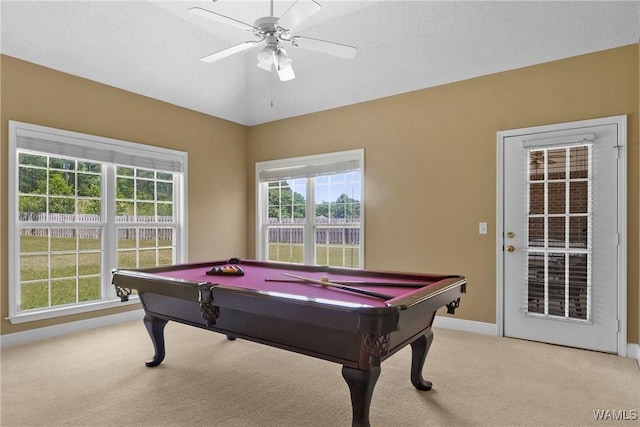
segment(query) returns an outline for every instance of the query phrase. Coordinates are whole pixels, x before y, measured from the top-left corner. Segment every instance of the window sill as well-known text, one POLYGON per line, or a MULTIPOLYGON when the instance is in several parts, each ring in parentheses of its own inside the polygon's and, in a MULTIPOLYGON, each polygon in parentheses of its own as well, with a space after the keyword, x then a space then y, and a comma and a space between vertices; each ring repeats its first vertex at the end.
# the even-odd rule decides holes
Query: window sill
POLYGON ((119 298, 115 299, 91 302, 80 305, 66 306, 36 310, 32 310, 14 315, 7 318, 12 324, 17 324, 60 317, 106 309, 132 305, 140 303, 138 296, 134 294, 129 297, 129 301, 121 302, 119 298))

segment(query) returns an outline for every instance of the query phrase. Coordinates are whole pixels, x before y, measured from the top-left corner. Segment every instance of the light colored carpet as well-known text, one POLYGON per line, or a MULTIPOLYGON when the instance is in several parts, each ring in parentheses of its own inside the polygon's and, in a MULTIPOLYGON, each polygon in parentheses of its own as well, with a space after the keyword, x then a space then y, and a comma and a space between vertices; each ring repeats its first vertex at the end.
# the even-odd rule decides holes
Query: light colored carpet
MULTIPOLYGON (((114 427, 153 426, 276 426, 280 427, 349 426, 351 418, 349 394, 339 365, 241 340, 229 341, 222 335, 170 322, 166 328, 167 357, 160 367, 146 368, 143 361, 152 355, 152 347, 143 324, 139 321, 3 349, 1 363, 1 425, 7 427, 40 426, 114 427)), ((371 426, 537 426, 640 425, 638 420, 616 421, 595 421, 593 410, 628 411, 621 414, 629 418, 640 409, 640 371, 635 360, 612 355, 510 339, 493 337, 435 328, 435 339, 425 365, 425 377, 435 384, 429 393, 415 390, 409 381, 410 349, 406 348, 384 362, 371 407, 371 426)))

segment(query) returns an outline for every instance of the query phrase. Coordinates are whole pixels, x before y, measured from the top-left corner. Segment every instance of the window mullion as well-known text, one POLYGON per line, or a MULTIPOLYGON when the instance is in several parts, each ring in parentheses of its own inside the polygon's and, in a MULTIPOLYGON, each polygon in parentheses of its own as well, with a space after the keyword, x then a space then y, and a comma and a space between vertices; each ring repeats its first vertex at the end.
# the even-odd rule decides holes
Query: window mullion
POLYGON ((314 178, 307 178, 306 187, 307 196, 306 199, 305 213, 304 244, 304 263, 310 265, 315 265, 315 182, 314 178))
POLYGON ((107 298, 116 298, 115 289, 110 284, 110 270, 117 267, 117 231, 115 221, 116 180, 115 175, 115 166, 106 164, 103 168, 102 183, 102 213, 105 224, 103 230, 103 235, 101 241, 102 254, 101 273, 103 278, 102 283, 103 296, 107 298))

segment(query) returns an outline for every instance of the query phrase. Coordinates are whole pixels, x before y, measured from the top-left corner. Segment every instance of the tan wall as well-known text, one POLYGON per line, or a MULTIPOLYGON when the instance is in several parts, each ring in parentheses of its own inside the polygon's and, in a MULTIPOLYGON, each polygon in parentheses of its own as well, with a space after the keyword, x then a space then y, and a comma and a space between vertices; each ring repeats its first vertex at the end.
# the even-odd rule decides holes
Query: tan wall
MULTIPOLYGON (((2 55, 1 60, 1 170, 0 237, 1 326, 3 334, 92 317, 96 315, 91 313, 49 320, 13 325, 4 319, 8 316, 7 229, 7 173, 8 119, 90 134, 180 150, 188 152, 188 194, 189 260, 193 261, 246 255, 245 203, 246 176, 245 171, 247 131, 246 127, 111 87, 52 70, 2 55)), ((99 311, 99 316, 139 307, 133 307, 99 311)))
POLYGON ((628 341, 640 343, 638 306, 639 296, 639 209, 638 185, 639 179, 639 46, 633 45, 615 49, 473 79, 346 107, 250 127, 247 165, 249 209, 247 219, 249 257, 255 252, 255 199, 254 164, 259 161, 359 148, 365 148, 366 190, 366 268, 464 274, 469 279, 468 293, 455 317, 491 323, 496 322, 496 258, 495 254, 496 198, 496 131, 624 114, 628 116, 628 222, 628 341), (479 221, 489 222, 489 235, 478 235, 479 221))

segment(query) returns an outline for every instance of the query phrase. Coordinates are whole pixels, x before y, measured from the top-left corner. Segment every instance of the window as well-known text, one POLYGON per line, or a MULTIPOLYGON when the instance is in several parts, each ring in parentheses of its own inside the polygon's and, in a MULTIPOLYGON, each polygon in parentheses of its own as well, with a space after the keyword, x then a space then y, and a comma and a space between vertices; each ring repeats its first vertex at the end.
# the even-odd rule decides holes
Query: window
POLYGON ((360 268, 364 267, 363 242, 364 216, 362 206, 364 191, 363 173, 364 153, 363 149, 342 152, 256 163, 257 189, 257 258, 267 260, 285 262, 360 268))
POLYGON ((120 304, 110 283, 112 268, 139 268, 171 264, 185 260, 185 210, 186 153, 28 124, 10 121, 9 174, 9 217, 10 229, 9 276, 10 320, 15 323, 105 308, 120 304))

